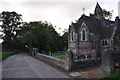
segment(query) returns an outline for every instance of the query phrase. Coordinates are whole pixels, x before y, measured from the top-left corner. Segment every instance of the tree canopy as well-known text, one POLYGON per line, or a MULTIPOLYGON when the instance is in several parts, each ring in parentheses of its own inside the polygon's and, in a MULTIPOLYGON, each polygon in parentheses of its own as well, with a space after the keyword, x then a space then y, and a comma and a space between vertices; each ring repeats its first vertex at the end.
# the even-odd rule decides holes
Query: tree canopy
POLYGON ((1 27, 3 30, 2 31, 4 34, 4 36, 2 36, 3 41, 4 39, 4 44, 5 44, 7 48, 11 49, 12 48, 11 44, 12 46, 12 42, 13 40, 17 35, 20 29, 21 23, 22 18, 21 20, 21 14, 19 14, 13 11, 14 12, 3 11, 0 15, 0 19, 2 23, 1 27))
POLYGON ((104 9, 102 10, 103 16, 107 19, 111 19, 112 17, 113 9, 112 11, 108 11, 104 9))
POLYGON ((38 48, 40 53, 41 52, 43 51, 48 53, 49 52, 53 52, 62 51, 66 49, 67 43, 67 33, 65 32, 66 33, 62 36, 59 35, 52 24, 47 22, 48 21, 35 21, 27 23, 28 22, 22 22, 21 15, 15 12, 2 12, 0 15, 0 19, 2 23, 1 28, 3 29, 2 32, 6 35, 2 36, 3 42, 3 46, 4 44, 5 48, 12 50, 27 51, 29 50, 31 53, 33 47, 34 48, 38 48))
MULTIPOLYGON (((102 9, 102 16, 105 18, 110 20, 112 18, 113 10, 112 11, 108 11, 104 9, 102 9)), ((95 16, 95 14, 90 13, 90 16, 95 16)))
POLYGON ((65 41, 62 41, 62 37, 56 32, 52 24, 45 22, 40 21, 36 22, 31 22, 26 25, 26 23, 24 26, 21 31, 22 31, 21 35, 23 40, 26 45, 30 47, 31 44, 32 48, 35 47, 39 48, 40 53, 41 52, 43 51, 47 52, 51 51, 52 52, 60 50, 63 50, 64 47, 61 45, 65 44, 63 42, 65 41))

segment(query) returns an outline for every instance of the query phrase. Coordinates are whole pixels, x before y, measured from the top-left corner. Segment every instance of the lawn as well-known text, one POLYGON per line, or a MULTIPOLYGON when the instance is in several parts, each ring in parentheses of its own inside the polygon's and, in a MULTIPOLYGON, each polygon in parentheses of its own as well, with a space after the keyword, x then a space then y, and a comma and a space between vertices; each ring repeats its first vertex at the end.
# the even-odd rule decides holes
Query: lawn
POLYGON ((17 53, 15 52, 1 52, 0 55, 0 59, 4 59, 9 56, 17 53))
POLYGON ((64 59, 66 54, 65 53, 64 51, 59 51, 56 53, 52 53, 52 55, 48 54, 48 56, 50 56, 61 59, 64 59))
POLYGON ((65 54, 61 53, 62 54, 52 54, 52 57, 55 57, 60 59, 64 59, 65 58, 65 54))

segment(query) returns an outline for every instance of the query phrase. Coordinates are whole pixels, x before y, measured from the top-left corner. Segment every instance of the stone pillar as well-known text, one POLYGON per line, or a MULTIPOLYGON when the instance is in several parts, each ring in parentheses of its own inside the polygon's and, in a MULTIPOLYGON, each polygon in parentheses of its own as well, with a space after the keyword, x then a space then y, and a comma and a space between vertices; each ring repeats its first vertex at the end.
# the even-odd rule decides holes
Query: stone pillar
POLYGON ((119 72, 120 70, 120 46, 118 52, 118 56, 119 68, 119 72))
POLYGON ((73 61, 73 52, 70 50, 68 50, 66 56, 66 67, 67 71, 72 71, 73 69, 74 62, 73 61))
POLYGON ((115 53, 116 53, 115 56, 115 69, 116 71, 120 71, 120 48, 118 47, 117 46, 115 53))
POLYGON ((114 64, 115 64, 114 57, 114 52, 111 50, 105 50, 102 55, 102 76, 106 76, 111 74, 115 69, 114 64))

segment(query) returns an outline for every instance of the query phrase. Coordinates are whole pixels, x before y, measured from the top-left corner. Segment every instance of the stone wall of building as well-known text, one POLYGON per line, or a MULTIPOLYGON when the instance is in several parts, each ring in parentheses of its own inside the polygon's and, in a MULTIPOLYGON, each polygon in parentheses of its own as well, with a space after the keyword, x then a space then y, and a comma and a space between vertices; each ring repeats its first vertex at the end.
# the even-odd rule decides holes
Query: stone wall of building
POLYGON ((105 53, 103 52, 111 47, 104 47, 102 45, 100 49, 101 53, 105 53))
POLYGON ((79 42, 79 54, 83 55, 88 54, 90 54, 91 48, 91 44, 88 42, 81 42, 83 41, 79 42))
POLYGON ((77 43, 75 42, 69 42, 68 45, 68 49, 74 51, 72 52, 76 54, 77 52, 77 43))
POLYGON ((89 42, 88 41, 84 42, 80 41, 82 42, 79 42, 79 54, 84 55, 91 55, 91 57, 95 57, 96 56, 96 52, 94 47, 91 46, 93 45, 89 42))

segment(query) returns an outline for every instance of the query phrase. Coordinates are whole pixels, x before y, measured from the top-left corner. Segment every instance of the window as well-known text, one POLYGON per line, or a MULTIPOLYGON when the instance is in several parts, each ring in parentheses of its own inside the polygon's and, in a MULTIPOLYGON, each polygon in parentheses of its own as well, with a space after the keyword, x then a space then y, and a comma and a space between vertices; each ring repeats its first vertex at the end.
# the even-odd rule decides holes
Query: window
POLYGON ((87 31, 84 27, 81 31, 81 41, 86 41, 87 39, 87 31))
POLYGON ((108 46, 108 40, 102 40, 102 46, 108 46))
POLYGON ((74 32, 72 30, 72 34, 71 38, 72 36, 72 42, 74 37, 74 32))
POLYGON ((85 29, 83 29, 82 32, 82 40, 86 40, 85 37, 86 37, 85 33, 85 29))
POLYGON ((74 41, 74 37, 75 35, 74 31, 71 31, 70 35, 71 33, 70 37, 72 38, 69 40, 74 41))

